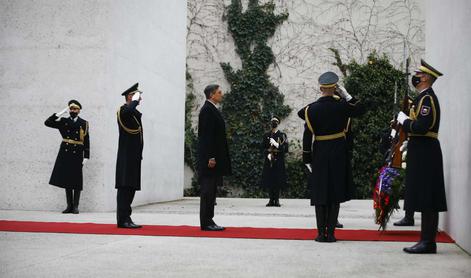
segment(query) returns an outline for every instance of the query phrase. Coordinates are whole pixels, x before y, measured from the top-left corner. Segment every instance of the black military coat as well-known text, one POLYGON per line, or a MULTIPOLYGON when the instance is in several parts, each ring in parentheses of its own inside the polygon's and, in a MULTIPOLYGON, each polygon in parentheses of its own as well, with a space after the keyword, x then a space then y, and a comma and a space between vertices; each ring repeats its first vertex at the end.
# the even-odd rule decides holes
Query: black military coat
POLYGON ((199 113, 198 130, 198 156, 197 167, 198 177, 201 178, 207 176, 225 176, 230 175, 232 171, 229 150, 226 135, 225 122, 220 112, 213 104, 206 100, 199 113), (208 168, 208 162, 210 158, 215 158, 216 162, 216 166, 213 168, 208 168))
POLYGON ((83 177, 82 175, 83 159, 91 157, 90 156, 89 129, 87 121, 79 117, 78 116, 76 122, 70 118, 59 118, 54 114, 45 121, 45 125, 49 127, 58 129, 63 139, 59 151, 49 183, 52 185, 67 189, 82 190, 83 186, 83 177))
POLYGON ((138 101, 132 101, 129 105, 125 104, 120 107, 117 114, 117 119, 119 130, 119 141, 116 166, 116 171, 115 188, 129 188, 137 190, 141 190, 141 166, 143 147, 143 129, 141 119, 142 115, 136 108, 138 101))
POLYGON ((288 151, 288 143, 286 134, 278 130, 274 133, 270 132, 264 134, 263 140, 264 158, 264 164, 262 174, 261 185, 266 188, 285 188, 287 184, 287 176, 285 166, 285 155, 288 151), (272 138, 279 143, 279 148, 270 145, 270 138, 272 138), (272 153, 272 158, 271 162, 268 158, 268 154, 272 153))
POLYGON ((303 162, 312 164, 312 173, 309 177, 308 183, 311 191, 311 205, 325 205, 344 202, 352 199, 353 189, 353 184, 351 180, 350 157, 347 142, 345 136, 340 136, 346 132, 349 117, 357 117, 361 115, 365 112, 364 106, 354 98, 348 102, 340 98, 329 96, 323 96, 298 112, 299 116, 306 121, 305 128, 303 135, 303 162), (329 138, 334 136, 335 134, 339 138, 329 138), (307 113, 308 121, 306 118, 307 113))
POLYGON ((406 120, 403 125, 404 131, 409 133, 409 139, 406 162, 407 162, 405 182, 405 201, 404 210, 425 212, 436 211, 447 211, 447 206, 445 192, 442 153, 438 136, 440 121, 440 106, 437 98, 432 88, 429 88, 418 95, 413 102, 409 117, 412 119, 406 120))

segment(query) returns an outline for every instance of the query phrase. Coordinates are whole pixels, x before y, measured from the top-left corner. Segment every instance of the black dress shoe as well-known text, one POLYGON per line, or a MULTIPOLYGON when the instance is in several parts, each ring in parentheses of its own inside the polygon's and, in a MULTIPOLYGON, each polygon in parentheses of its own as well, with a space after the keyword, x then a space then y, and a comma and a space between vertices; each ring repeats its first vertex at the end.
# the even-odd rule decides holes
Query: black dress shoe
POLYGON ((333 234, 328 234, 326 238, 325 242, 336 242, 337 240, 333 234))
POLYGON ((274 206, 274 202, 271 198, 268 203, 267 202, 266 207, 270 207, 274 206))
POLYGON ((215 224, 213 225, 205 226, 201 227, 201 230, 206 231, 221 231, 225 230, 225 228, 217 225, 215 224))
POLYGON ((279 199, 275 199, 274 204, 275 207, 281 207, 281 204, 279 203, 279 199))
POLYGON ((68 213, 72 213, 73 211, 73 210, 72 206, 68 206, 63 212, 62 210, 62 213, 67 214, 68 213))
POLYGON ((137 225, 131 222, 125 222, 123 223, 118 223, 117 226, 119 228, 124 228, 133 229, 142 228, 142 226, 141 225, 137 225))
POLYGON ((326 238, 327 239, 325 235, 323 234, 318 234, 318 235, 315 239, 316 242, 326 242, 326 238))
POLYGON ((136 227, 134 228, 142 228, 142 225, 135 224, 132 220, 128 221, 134 226, 136 227))
POLYGON ((344 226, 345 225, 341 224, 337 219, 336 228, 343 228, 344 226))
POLYGON ((414 219, 410 219, 405 217, 403 218, 402 219, 398 221, 393 224, 395 226, 414 226, 414 219))
POLYGON ((433 254, 437 253, 437 247, 435 242, 420 241, 418 243, 411 247, 407 247, 403 249, 404 252, 414 254, 433 254))
POLYGON ((75 207, 73 208, 71 213, 75 214, 79 214, 79 212, 78 207, 75 207))

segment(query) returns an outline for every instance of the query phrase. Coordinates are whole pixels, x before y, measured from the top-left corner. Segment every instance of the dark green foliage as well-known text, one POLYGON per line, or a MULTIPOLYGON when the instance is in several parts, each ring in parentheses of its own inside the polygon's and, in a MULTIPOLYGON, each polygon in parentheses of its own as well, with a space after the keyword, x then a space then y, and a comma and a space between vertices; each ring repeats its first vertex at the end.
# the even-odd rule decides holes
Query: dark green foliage
POLYGON ((395 114, 394 110, 400 107, 399 103, 402 99, 405 91, 404 73, 396 69, 390 64, 389 59, 385 56, 380 57, 374 52, 368 56, 368 64, 359 64, 354 61, 348 64, 347 67, 349 74, 344 80, 345 88, 354 96, 358 98, 367 105, 367 113, 363 116, 353 121, 352 128, 355 140, 353 152, 353 174, 354 182, 357 187, 356 198, 371 198, 372 190, 373 179, 378 169, 384 165, 384 160, 382 155, 378 151, 380 136, 382 132, 388 132, 389 123, 395 114), (394 99, 395 83, 397 86, 397 97, 398 101, 397 108, 394 107, 394 99))
POLYGON ((246 11, 242 14, 242 5, 240 0, 233 0, 227 8, 228 30, 234 38, 236 50, 242 60, 242 68, 235 71, 229 63, 220 63, 225 75, 231 87, 224 97, 222 112, 226 122, 231 159, 233 167, 233 175, 226 180, 233 187, 241 187, 245 192, 244 196, 262 196, 263 194, 257 186, 260 179, 263 160, 261 145, 263 135, 269 128, 269 120, 274 115, 284 118, 291 112, 290 108, 283 104, 284 97, 270 81, 267 72, 268 68, 274 61, 274 56, 271 49, 267 44, 267 40, 274 35, 277 26, 287 19, 288 14, 274 15, 275 4, 271 2, 261 5, 256 0, 251 0, 246 11))

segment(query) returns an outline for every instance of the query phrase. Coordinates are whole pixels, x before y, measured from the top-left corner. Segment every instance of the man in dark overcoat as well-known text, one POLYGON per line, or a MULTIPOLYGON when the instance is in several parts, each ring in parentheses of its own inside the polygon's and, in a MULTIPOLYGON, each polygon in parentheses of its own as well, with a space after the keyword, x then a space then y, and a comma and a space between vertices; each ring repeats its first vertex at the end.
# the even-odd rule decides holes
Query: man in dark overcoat
POLYGON ((117 224, 118 228, 141 228, 142 226, 134 223, 131 218, 132 210, 131 205, 135 195, 135 192, 141 190, 141 166, 143 147, 143 139, 142 114, 136 108, 142 99, 141 95, 142 93, 138 88, 138 82, 122 93, 126 101, 118 110, 117 115, 117 119, 119 130, 119 141, 116 168, 116 176, 115 187, 117 190, 117 224))
POLYGON ((340 204, 351 199, 353 190, 348 187, 352 186, 349 180, 349 160, 346 137, 346 130, 349 117, 358 117, 365 112, 364 106, 354 98, 342 87, 337 84, 339 78, 334 72, 326 72, 319 77, 321 96, 318 100, 305 107, 300 113, 304 113, 305 127, 303 135, 303 161, 311 172, 308 182, 311 190, 311 205, 315 206, 318 235, 315 241, 322 242, 336 242, 334 235, 340 204), (335 96, 336 90, 340 97, 335 96))
POLYGON ((285 155, 288 151, 288 144, 287 135, 279 130, 278 127, 281 120, 275 116, 271 119, 271 130, 264 134, 263 140, 264 160, 261 183, 262 187, 268 190, 270 199, 266 206, 269 207, 271 206, 280 207, 279 198, 280 190, 287 187, 287 176, 285 166, 285 155))
POLYGON ((222 100, 223 94, 219 85, 213 84, 206 87, 204 91, 206 100, 199 113, 198 128, 198 158, 197 165, 198 179, 200 186, 200 222, 201 230, 208 231, 223 231, 224 227, 219 226, 213 221, 217 187, 222 186, 223 182, 223 176, 231 175, 231 165, 228 145, 226 135, 225 122, 220 112, 217 107, 222 100))
POLYGON ((437 249, 435 239, 438 227, 439 213, 447 210, 443 169, 443 162, 440 144, 438 137, 440 122, 440 107, 438 99, 431 87, 441 73, 421 59, 421 65, 411 80, 413 85, 419 94, 414 100, 408 116, 402 112, 398 113, 397 121, 402 124, 404 131, 408 133, 409 137, 407 148, 404 210, 421 212, 421 240, 412 247, 403 248, 406 253, 436 253, 437 249))
POLYGON ((82 170, 83 166, 88 160, 90 156, 89 129, 88 122, 78 116, 83 106, 77 100, 70 100, 67 107, 63 110, 50 116, 45 122, 45 126, 58 129, 62 137, 62 141, 60 147, 49 183, 52 185, 64 188, 66 192, 66 196, 67 208, 61 213, 68 213, 79 214, 78 208, 81 192, 83 188, 83 177, 82 170), (68 112, 70 117, 62 117, 68 112))

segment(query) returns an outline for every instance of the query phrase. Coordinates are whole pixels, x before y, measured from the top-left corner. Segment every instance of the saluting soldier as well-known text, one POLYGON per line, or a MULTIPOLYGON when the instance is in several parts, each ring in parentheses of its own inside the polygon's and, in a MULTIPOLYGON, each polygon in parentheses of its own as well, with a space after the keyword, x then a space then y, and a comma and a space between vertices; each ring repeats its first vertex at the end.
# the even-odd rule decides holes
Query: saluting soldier
POLYGON ((45 126, 58 129, 62 137, 62 141, 60 147, 49 183, 58 187, 64 188, 66 192, 66 196, 67 208, 61 213, 68 213, 79 214, 78 208, 81 192, 83 188, 83 180, 82 171, 83 165, 87 162, 90 157, 89 128, 88 122, 78 116, 83 106, 76 100, 70 100, 67 107, 63 110, 50 116, 45 122, 45 126), (61 117, 67 114, 69 111, 69 117, 61 117))
POLYGON ((134 223, 131 218, 132 210, 131 205, 135 195, 135 192, 141 190, 141 166, 143 147, 143 129, 141 120, 142 114, 135 108, 140 104, 142 91, 138 90, 138 82, 122 93, 126 101, 118 110, 117 115, 117 119, 119 130, 119 142, 116 167, 116 182, 115 187, 117 190, 117 224, 118 228, 141 228, 142 226, 134 223))
POLYGON ((353 191, 350 187, 349 176, 349 161, 346 137, 348 118, 361 116, 365 111, 364 106, 354 98, 341 86, 337 85, 339 78, 334 72, 326 72, 319 77, 321 97, 297 113, 306 121, 303 136, 303 160, 310 172, 309 183, 311 191, 311 205, 315 206, 318 235, 315 240, 319 242, 336 242, 335 233, 340 204, 351 199, 353 191), (336 91, 341 97, 335 96, 336 91))
POLYGON ((439 212, 447 211, 447 205, 445 193, 442 154, 438 136, 440 121, 440 107, 438 99, 431 87, 441 73, 421 59, 421 65, 411 80, 412 84, 419 94, 414 100, 408 116, 402 112, 398 113, 397 121, 402 124, 404 131, 408 133, 409 137, 407 148, 405 187, 405 197, 404 210, 409 211, 416 211, 421 212, 421 240, 412 247, 403 248, 406 253, 436 253, 437 249, 435 240, 439 218, 439 212))
POLYGON ((278 129, 280 119, 275 115, 271 120, 271 130, 264 134, 263 140, 264 156, 265 157, 262 175, 262 186, 268 190, 270 199, 266 206, 269 207, 271 206, 280 207, 279 198, 281 188, 286 188, 287 184, 287 177, 285 167, 285 155, 288 151, 288 144, 287 135, 279 130, 278 129))

